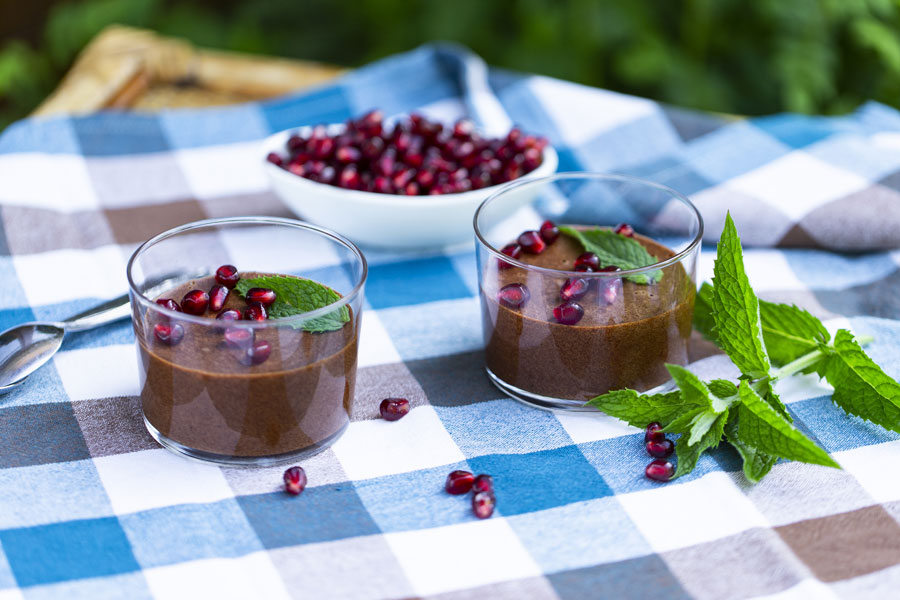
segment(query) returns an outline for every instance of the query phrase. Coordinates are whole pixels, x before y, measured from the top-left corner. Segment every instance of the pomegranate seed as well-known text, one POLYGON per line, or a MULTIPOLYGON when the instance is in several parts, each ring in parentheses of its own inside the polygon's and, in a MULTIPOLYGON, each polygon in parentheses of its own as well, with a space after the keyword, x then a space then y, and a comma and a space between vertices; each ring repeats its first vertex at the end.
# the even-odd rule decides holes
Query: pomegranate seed
POLYGON ((361 146, 361 152, 364 157, 369 160, 375 160, 380 156, 384 149, 384 142, 382 138, 378 137, 374 137, 366 140, 361 146))
POLYGON ((158 341, 166 345, 173 346, 181 342, 184 336, 184 330, 182 326, 176 323, 172 324, 161 324, 154 325, 154 334, 158 341))
POLYGON ((258 302, 264 306, 267 307, 276 301, 276 294, 273 290, 266 288, 260 288, 256 287, 254 288, 250 288, 246 293, 246 299, 248 303, 258 302))
MULTIPOLYGON (((521 255, 522 249, 518 244, 513 243, 505 246, 501 249, 502 253, 514 259, 518 259, 521 255)), ((507 269, 515 266, 510 263, 501 259, 498 262, 498 269, 507 269)))
POLYGON ((307 476, 303 468, 298 466, 293 466, 284 471, 283 478, 286 492, 293 495, 298 495, 303 492, 308 482, 307 476))
POLYGON ((472 473, 464 470, 457 470, 448 474, 445 484, 445 489, 449 494, 459 495, 469 492, 472 488, 474 481, 474 477, 472 473))
POLYGON ((321 160, 325 160, 331 157, 335 149, 335 143, 333 139, 328 137, 320 139, 313 140, 312 153, 314 158, 321 160))
POLYGON ((674 467, 671 463, 663 459, 655 459, 649 463, 645 469, 645 476, 656 481, 665 482, 669 481, 674 474, 674 467))
POLYGON ((240 320, 243 318, 241 312, 235 309, 228 309, 219 313, 216 317, 217 320, 231 321, 240 320))
POLYGON ((540 236, 547 244, 551 244, 557 240, 560 234, 559 229, 554 222, 547 220, 541 226, 539 230, 540 236))
POLYGON ((223 265, 218 268, 215 275, 216 282, 230 289, 234 287, 240 279, 240 276, 236 267, 232 265, 223 265))
POLYGON ((501 288, 498 294, 498 303, 509 308, 521 308, 530 298, 530 293, 527 287, 520 283, 511 283, 501 288))
POLYGON ((270 151, 266 157, 267 161, 279 167, 283 166, 283 160, 281 156, 276 153, 270 151))
POLYGON ((229 294, 229 289, 222 285, 215 285, 210 289, 209 296, 209 311, 217 312, 222 309, 229 294))
POLYGON ((306 168, 302 164, 293 162, 288 165, 287 169, 292 173, 296 175, 301 177, 305 177, 309 174, 306 168))
POLYGON ((504 181, 511 181, 516 179, 520 177, 523 173, 521 166, 514 162, 510 162, 503 168, 502 175, 504 181))
POLYGON ((267 318, 267 312, 265 306, 258 302, 253 302, 245 310, 243 316, 244 320, 257 321, 265 321, 267 318))
POLYGON ((420 190, 418 184, 414 182, 410 182, 403 188, 403 194, 410 196, 418 195, 420 190))
POLYGON ((623 287, 621 279, 612 279, 614 280, 601 282, 600 287, 600 296, 605 302, 608 305, 614 304, 623 287))
POLYGON ((296 153, 307 145, 307 140, 301 137, 296 135, 291 135, 286 145, 288 149, 291 153, 296 153))
POLYGON ((375 173, 380 174, 384 176, 389 177, 393 174, 395 165, 395 157, 396 155, 395 150, 388 148, 375 163, 374 168, 375 173))
POLYGON ((382 418, 388 421, 396 421, 400 419, 408 413, 410 409, 410 405, 408 399, 398 398, 385 398, 380 404, 379 409, 382 418))
POLYGON ((560 324, 569 325, 573 325, 579 322, 582 318, 584 314, 584 309, 577 303, 569 301, 559 305, 553 309, 553 314, 555 318, 560 324))
POLYGON ((247 366, 260 364, 267 360, 271 353, 271 346, 268 341, 261 340, 255 342, 249 347, 241 358, 241 363, 247 366))
POLYGON ((338 181, 338 186, 347 189, 359 189, 361 185, 361 179, 355 164, 347 164, 341 172, 338 181))
POLYGON ((542 155, 540 151, 535 149, 526 149, 523 153, 522 169, 526 172, 530 172, 539 167, 542 162, 542 155))
POLYGON ((493 493, 493 480, 491 476, 486 474, 480 474, 475 477, 473 484, 473 491, 477 493, 480 492, 486 492, 493 493))
POLYGON ((492 179, 490 174, 487 170, 479 169, 472 173, 471 181, 473 189, 480 189, 488 187, 492 184, 492 179))
POLYGON ((318 176, 318 181, 322 183, 333 184, 336 176, 336 171, 333 166, 328 165, 323 168, 321 172, 318 176))
POLYGON ((533 230, 531 231, 526 231, 519 236, 517 241, 524 251, 531 254, 540 254, 546 249, 546 243, 540 236, 538 232, 533 230))
POLYGON ((343 163, 350 163, 359 161, 362 155, 360 151, 354 147, 346 146, 338 149, 335 153, 335 159, 343 163))
POLYGON ((431 188, 435 181, 435 176, 433 171, 425 170, 421 170, 417 172, 417 173, 415 178, 420 187, 427 190, 431 188))
POLYGON ((652 422, 648 424, 645 430, 645 442, 655 441, 659 441, 666 439, 660 423, 656 422, 652 422))
POLYGON ((471 120, 465 119, 461 119, 454 124, 453 132, 453 136, 462 139, 467 139, 471 136, 475 129, 475 125, 471 120))
POLYGON ((627 237, 633 238, 635 233, 635 232, 631 225, 624 223, 617 226, 614 230, 615 233, 627 237))
POLYGON ((168 299, 157 299, 155 303, 169 310, 177 312, 183 312, 180 306, 175 300, 166 298, 168 299))
POLYGON ((645 444, 645 448, 650 455, 656 458, 666 458, 672 455, 675 447, 673 442, 667 439, 664 439, 660 441, 650 441, 645 444))
POLYGON ((373 137, 381 134, 383 129, 383 112, 379 110, 375 109, 362 116, 356 123, 359 129, 365 133, 373 137))
POLYGON ((595 254, 591 252, 585 252, 577 257, 574 264, 576 271, 581 265, 589 267, 593 271, 600 269, 600 264, 599 257, 595 254))
POLYGON ((225 341, 228 346, 238 349, 245 349, 252 345, 255 338, 254 330, 243 327, 230 327, 225 330, 223 336, 225 341))
POLYGON ((486 519, 491 517, 493 513, 496 501, 494 495, 491 493, 482 491, 475 494, 472 498, 472 508, 475 515, 480 519, 486 519))
POLYGON ((414 171, 410 169, 401 169, 392 176, 391 181, 395 188, 399 189, 404 187, 412 180, 415 175, 414 171))
POLYGON ((185 295, 182 301, 181 305, 183 312, 193 315, 201 315, 205 313, 209 304, 210 299, 208 294, 201 290, 192 290, 185 295))
POLYGON ((580 299, 586 295, 590 288, 590 281, 579 278, 570 278, 565 281, 560 291, 560 298, 566 302, 580 299))
POLYGON ((393 193, 394 188, 389 178, 382 176, 376 176, 373 181, 373 191, 380 193, 393 193))

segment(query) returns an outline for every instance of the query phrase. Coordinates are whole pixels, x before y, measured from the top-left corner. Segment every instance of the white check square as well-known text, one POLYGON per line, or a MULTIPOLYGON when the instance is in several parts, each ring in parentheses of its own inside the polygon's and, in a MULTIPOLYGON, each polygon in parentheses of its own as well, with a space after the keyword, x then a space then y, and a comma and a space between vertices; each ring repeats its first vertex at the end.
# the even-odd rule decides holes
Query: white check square
POLYGON ((796 220, 813 210, 831 201, 866 188, 870 184, 865 178, 818 160, 801 151, 795 151, 761 167, 739 176, 728 182, 725 187, 739 191, 749 196, 761 199, 796 220))
POLYGON ((263 598, 274 600, 291 598, 277 570, 265 551, 233 559, 215 559, 201 560, 144 570, 143 573, 154 598, 180 599, 207 598, 243 600, 250 598, 263 598))
POLYGON ((658 105, 648 100, 543 77, 534 77, 529 80, 529 87, 547 111, 559 131, 559 136, 571 147, 595 138, 598 134, 651 114, 659 110, 658 105))
POLYGON ((175 158, 180 166, 191 192, 196 198, 205 199, 264 191, 270 187, 264 171, 264 155, 260 141, 253 141, 219 146, 210 146, 194 149, 179 150, 174 153, 175 158))
POLYGON ((834 453, 833 457, 841 466, 844 471, 850 473, 878 504, 900 500, 900 486, 895 477, 887 473, 884 466, 896 464, 900 459, 900 441, 893 441, 834 453))
POLYGON ((120 295, 128 291, 125 270, 126 258, 118 247, 110 245, 88 250, 65 249, 37 254, 12 256, 13 264, 21 286, 30 305, 35 306, 60 303, 82 298, 106 299, 120 295))
POLYGON ((331 448, 340 461, 348 477, 352 480, 366 479, 430 468, 465 461, 465 457, 444 427, 432 406, 419 406, 410 411, 402 420, 390 422, 380 419, 352 422, 343 436, 331 448))
POLYGON ((150 450, 95 458, 94 463, 116 514, 123 514, 187 503, 210 503, 233 497, 233 493, 219 468, 184 459, 165 449, 150 450))
POLYGON ((756 527, 769 527, 765 518, 724 472, 713 472, 697 480, 686 483, 662 485, 653 489, 617 496, 625 511, 655 551, 662 552, 718 539, 756 527))
POLYGON ((67 395, 71 401, 126 396, 135 396, 140 394, 138 367, 135 348, 133 344, 86 348, 58 353, 53 360, 67 395))
POLYGON ((390 336, 379 318, 377 310, 364 310, 362 314, 362 322, 359 340, 358 361, 358 367, 362 368, 384 364, 390 364, 402 362, 401 358, 393 344, 390 336))
POLYGON ((568 413, 556 412, 554 414, 575 444, 579 444, 628 435, 641 432, 638 428, 633 427, 620 420, 601 413, 568 413))
POLYGON ((48 209, 68 213, 96 209, 99 204, 83 157, 64 154, 21 153, 0 155, 0 204, 12 204, 36 208, 48 209))
POLYGON ((509 580, 540 576, 542 571, 505 520, 496 516, 488 520, 428 529, 386 534, 385 538, 416 592, 423 597, 459 589, 467 589, 509 580))
POLYGON ((190 196, 190 190, 178 164, 170 153, 149 153, 110 157, 92 157, 86 161, 98 199, 104 207, 115 208, 123 208, 187 200, 190 196))

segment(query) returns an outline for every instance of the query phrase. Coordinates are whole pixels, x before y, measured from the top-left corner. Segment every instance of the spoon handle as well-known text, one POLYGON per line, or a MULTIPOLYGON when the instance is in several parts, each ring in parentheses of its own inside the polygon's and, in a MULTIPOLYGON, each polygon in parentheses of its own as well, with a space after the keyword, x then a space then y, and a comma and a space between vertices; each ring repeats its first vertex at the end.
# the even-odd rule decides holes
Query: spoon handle
POLYGON ((128 294, 124 294, 69 318, 62 322, 66 332, 74 332, 81 331, 101 326, 128 317, 130 313, 129 298, 128 294))

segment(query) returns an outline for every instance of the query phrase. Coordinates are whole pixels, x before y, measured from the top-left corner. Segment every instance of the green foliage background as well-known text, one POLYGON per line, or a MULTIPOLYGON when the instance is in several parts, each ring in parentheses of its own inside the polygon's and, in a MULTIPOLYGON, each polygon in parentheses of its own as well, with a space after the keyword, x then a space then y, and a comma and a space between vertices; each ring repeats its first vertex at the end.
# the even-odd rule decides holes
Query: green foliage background
POLYGON ((523 71, 537 72, 695 108, 748 115, 787 111, 831 114, 849 111, 869 98, 900 108, 900 0, 357 0, 353 1, 307 0, 291 2, 280 0, 86 0, 56 4, 51 10, 38 44, 12 38, 0 44, 0 128, 25 114, 53 89, 82 46, 107 24, 118 23, 150 28, 165 34, 185 37, 198 45, 316 60, 354 66, 434 40, 455 40, 470 47, 492 64, 523 71))

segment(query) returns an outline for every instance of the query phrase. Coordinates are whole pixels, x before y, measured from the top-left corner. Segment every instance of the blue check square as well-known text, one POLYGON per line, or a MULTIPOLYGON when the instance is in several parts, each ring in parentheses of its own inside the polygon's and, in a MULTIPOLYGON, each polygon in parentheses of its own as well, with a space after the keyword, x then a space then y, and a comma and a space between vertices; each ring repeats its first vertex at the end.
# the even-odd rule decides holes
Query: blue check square
POLYGON ((788 410, 796 417, 795 425, 807 435, 815 440, 830 453, 832 453, 885 442, 900 440, 900 434, 886 430, 860 418, 848 414, 833 404, 828 396, 819 397, 791 403, 788 410))
POLYGON ((458 274, 449 258, 441 256, 418 260, 414 260, 375 265, 370 268, 366 292, 367 299, 371 306, 377 309, 470 297, 471 293, 465 283, 458 274))
POLYGON ((306 489, 299 498, 281 492, 237 497, 237 501, 264 547, 268 549, 369 535, 380 533, 380 530, 361 501, 352 483, 347 482, 306 489))
POLYGON ((816 116, 806 116, 794 114, 780 114, 770 116, 753 118, 752 124, 788 146, 799 149, 810 145, 826 138, 842 130, 837 120, 831 118, 816 116))
POLYGON ((503 453, 524 453, 557 448, 573 444, 571 439, 556 417, 550 411, 539 411, 509 399, 501 399, 459 407, 446 407, 436 406, 435 410, 455 442, 467 457, 503 453))
POLYGON ((356 482, 357 493, 381 531, 386 533, 439 527, 473 520, 470 495, 454 496, 444 491, 444 484, 448 473, 458 469, 469 470, 465 462, 454 465, 450 465, 356 482))
POLYGON ((0 531, 0 540, 19 585, 27 586, 125 573, 140 570, 123 530, 115 516, 97 519, 72 521, 49 525, 0 531))
POLYGON ((206 108, 194 110, 184 109, 160 112, 160 124, 173 150, 215 145, 230 144, 247 141, 255 141, 268 135, 269 127, 259 107, 252 103, 218 108, 206 108))
POLYGON ((120 517, 121 524, 131 542, 134 554, 139 563, 146 568, 205 558, 225 558, 238 557, 264 549, 236 500, 230 499, 206 505, 186 504, 125 515, 120 517))
POLYGON ((306 93, 299 97, 290 97, 260 103, 264 118, 272 132, 308 125, 339 123, 351 117, 351 112, 344 88, 340 86, 330 86, 306 93))
POLYGON ((73 117, 72 123, 81 148, 82 154, 86 156, 113 156, 162 152, 170 149, 168 139, 160 124, 159 117, 154 115, 126 113, 122 112, 110 113, 102 113, 73 117))
MULTIPOLYGON (((4 440, 0 447, 0 462, 5 468, 88 459, 90 455, 70 403, 66 402, 51 403, 9 407, 0 410, 0 439, 4 440)), ((26 386, 34 383, 29 381, 26 386)))
POLYGON ((597 471, 584 457, 576 446, 566 446, 561 448, 525 454, 495 454, 472 458, 468 462, 474 473, 487 473, 493 476, 498 511, 507 516, 543 510, 581 501, 611 496, 613 492, 597 471))

